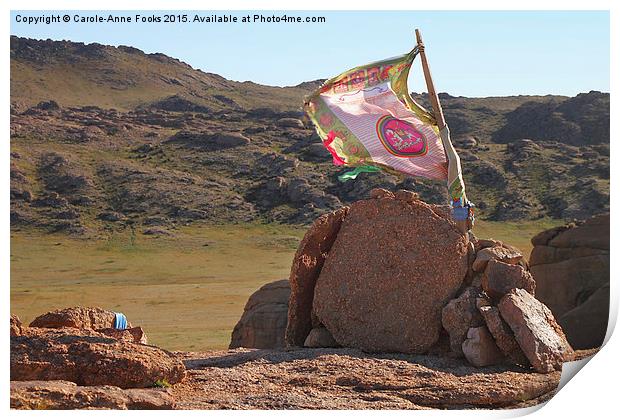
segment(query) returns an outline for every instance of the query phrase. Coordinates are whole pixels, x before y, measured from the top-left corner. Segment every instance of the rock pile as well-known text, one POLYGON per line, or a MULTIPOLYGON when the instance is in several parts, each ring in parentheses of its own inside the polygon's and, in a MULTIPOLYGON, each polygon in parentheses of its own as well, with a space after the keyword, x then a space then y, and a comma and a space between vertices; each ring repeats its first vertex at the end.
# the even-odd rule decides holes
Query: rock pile
POLYGON ((286 337, 287 346, 325 347, 344 346, 371 352, 391 352, 421 354, 442 352, 442 334, 449 338, 444 354, 466 358, 472 365, 480 367, 506 363, 529 367, 543 373, 561 369, 562 362, 571 358, 573 351, 551 311, 534 297, 537 285, 520 250, 496 240, 477 239, 473 234, 462 235, 450 219, 446 208, 421 202, 413 192, 376 189, 371 192, 371 199, 355 202, 351 206, 323 216, 314 223, 302 241, 293 262, 290 279, 291 290, 286 337))
POLYGON ((75 307, 51 312, 39 316, 26 328, 16 315, 11 316, 10 364, 11 390, 11 406, 15 408, 79 408, 86 407, 109 408, 173 408, 175 402, 165 393, 141 389, 157 386, 167 386, 184 380, 186 370, 183 362, 171 353, 157 347, 146 344, 146 337, 140 326, 122 330, 113 328, 114 313, 100 308, 75 307))
POLYGON ((590 218, 586 221, 569 224, 541 232, 532 239, 533 249, 530 260, 531 270, 537 284, 536 297, 546 304, 558 320, 559 324, 565 332, 569 342, 575 349, 587 349, 601 346, 606 333, 609 313, 610 253, 610 217, 608 213, 590 218))

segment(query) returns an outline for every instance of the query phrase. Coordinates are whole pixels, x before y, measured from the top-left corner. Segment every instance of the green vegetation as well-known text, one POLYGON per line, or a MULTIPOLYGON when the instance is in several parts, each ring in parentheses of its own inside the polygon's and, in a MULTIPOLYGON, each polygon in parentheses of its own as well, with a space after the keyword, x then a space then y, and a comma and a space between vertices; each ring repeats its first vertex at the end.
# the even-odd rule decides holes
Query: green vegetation
MULTIPOLYGON (((195 226, 179 228, 174 237, 150 237, 137 234, 134 239, 128 231, 111 234, 107 238, 94 240, 80 239, 58 234, 45 234, 34 231, 14 231, 11 236, 11 312, 17 314, 26 323, 45 311, 78 305, 97 306, 125 313, 131 322, 144 328, 151 343, 172 350, 188 350, 221 349, 227 347, 232 329, 242 313, 247 298, 264 283, 288 277, 292 257, 305 229, 281 225, 248 225, 195 226)), ((519 247, 528 255, 531 249, 530 238, 539 231, 561 223, 550 219, 537 221, 508 223, 480 221, 474 231, 481 238, 493 237, 519 247)))

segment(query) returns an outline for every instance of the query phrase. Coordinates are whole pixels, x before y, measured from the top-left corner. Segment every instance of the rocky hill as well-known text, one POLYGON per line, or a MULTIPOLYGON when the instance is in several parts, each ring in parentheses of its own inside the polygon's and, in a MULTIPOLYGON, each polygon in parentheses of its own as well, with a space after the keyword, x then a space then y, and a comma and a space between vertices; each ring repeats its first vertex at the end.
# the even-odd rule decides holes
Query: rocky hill
MULTIPOLYGON (((11 37, 11 222, 14 227, 24 226, 80 234, 110 228, 138 228, 147 233, 167 234, 177 224, 197 221, 220 222, 258 221, 308 224, 319 215, 366 196, 373 187, 416 190, 427 203, 445 203, 445 186, 439 183, 383 174, 362 174, 356 180, 341 184, 336 178, 343 170, 335 167, 300 110, 303 97, 320 85, 320 81, 306 82, 294 87, 271 87, 249 82, 237 82, 192 68, 188 64, 161 54, 146 54, 135 48, 11 37)), ((461 158, 470 198, 479 206, 479 217, 495 220, 553 218, 585 218, 609 209, 609 93, 591 92, 572 98, 553 96, 526 96, 495 98, 466 98, 440 95, 461 158)), ((424 95, 413 94, 421 102, 427 104, 424 95)))

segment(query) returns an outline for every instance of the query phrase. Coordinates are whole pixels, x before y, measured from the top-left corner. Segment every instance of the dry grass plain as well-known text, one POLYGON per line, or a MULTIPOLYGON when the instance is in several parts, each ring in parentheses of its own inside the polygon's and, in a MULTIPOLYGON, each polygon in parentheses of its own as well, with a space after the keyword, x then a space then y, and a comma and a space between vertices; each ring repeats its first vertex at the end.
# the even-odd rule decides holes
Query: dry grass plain
MULTIPOLYGON (((110 234, 105 238, 87 240, 32 231, 16 231, 11 233, 11 310, 27 324, 37 315, 53 309, 79 305, 96 306, 125 313, 133 324, 144 326, 151 343, 172 350, 197 351, 211 349, 223 349, 227 347, 232 329, 242 313, 244 305, 249 295, 266 282, 288 277, 291 261, 305 228, 277 225, 249 225, 200 226, 182 227, 171 237, 151 237, 127 232, 110 234)), ((478 222, 474 231, 479 237, 500 239, 520 248, 528 255, 531 249, 530 238, 539 231, 560 224, 557 220, 544 219, 525 223, 478 222)))

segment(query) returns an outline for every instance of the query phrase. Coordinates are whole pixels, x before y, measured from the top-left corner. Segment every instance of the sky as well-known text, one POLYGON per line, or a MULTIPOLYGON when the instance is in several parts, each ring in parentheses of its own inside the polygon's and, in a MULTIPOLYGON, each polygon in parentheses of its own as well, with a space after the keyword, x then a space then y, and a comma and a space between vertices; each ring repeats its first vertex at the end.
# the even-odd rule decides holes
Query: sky
MULTIPOLYGON (((240 17, 257 13, 270 17, 274 12, 212 11, 153 12, 145 11, 94 12, 90 11, 11 11, 11 34, 30 38, 63 40, 114 45, 129 45, 150 53, 159 52, 179 59, 203 71, 220 74, 228 79, 280 86, 296 85, 301 82, 332 77, 350 68, 408 52, 415 44, 414 28, 421 28, 436 89, 453 95, 473 97, 544 94, 573 96, 591 90, 610 91, 610 40, 609 11, 396 11, 376 12, 295 11, 275 12, 277 15, 326 17, 326 23, 135 23, 75 23, 29 24, 16 22, 16 16, 83 15, 162 16, 168 13, 186 13, 190 21, 194 16, 229 15, 240 17)), ((418 59, 409 80, 409 90, 417 92, 426 91, 418 59)))

